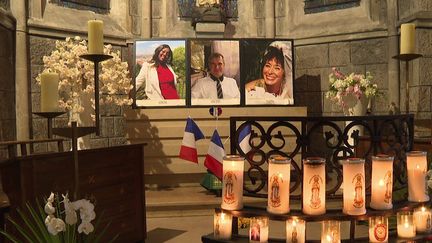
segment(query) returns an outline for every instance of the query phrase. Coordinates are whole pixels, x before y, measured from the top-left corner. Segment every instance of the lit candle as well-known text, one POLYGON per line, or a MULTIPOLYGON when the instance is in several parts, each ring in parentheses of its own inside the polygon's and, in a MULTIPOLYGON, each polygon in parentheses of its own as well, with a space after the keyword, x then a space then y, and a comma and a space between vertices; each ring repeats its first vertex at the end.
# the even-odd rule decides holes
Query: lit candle
POLYGON ((342 160, 343 168, 344 187, 343 198, 343 213, 350 215, 361 215, 366 213, 365 200, 366 202, 365 191, 365 177, 364 166, 365 160, 357 158, 349 158, 345 160, 342 160))
POLYGON ((324 214, 326 211, 325 205, 326 199, 325 194, 326 190, 325 171, 325 158, 307 158, 303 160, 303 207, 302 209, 303 213, 310 215, 317 215, 324 214))
POLYGON ((427 156, 426 158, 427 153, 422 151, 413 151, 407 153, 407 160, 408 182, 408 200, 414 202, 424 202, 429 201, 429 197, 426 191, 426 184, 427 162, 427 156))
POLYGON ((244 162, 244 158, 236 155, 224 157, 223 162, 223 174, 222 197, 222 201, 221 208, 228 210, 238 210, 243 208, 243 182, 244 162))
POLYGON ((369 241, 372 242, 387 242, 388 240, 388 218, 383 216, 373 216, 369 218, 369 241))
POLYGON ((293 218, 286 221, 286 242, 293 243, 291 242, 304 243, 305 241, 305 221, 297 218, 293 218))
POLYGON ((411 238, 416 236, 416 228, 413 221, 413 216, 411 212, 398 212, 397 215, 397 232, 399 237, 404 238, 411 238))
POLYGON ((340 222, 338 221, 323 221, 322 223, 321 242, 328 242, 335 243, 339 243, 341 242, 340 233, 340 222))
POLYGON ((266 217, 253 217, 250 219, 249 238, 250 242, 267 242, 268 240, 269 229, 268 226, 268 218, 266 217))
POLYGON ((104 39, 103 32, 103 22, 100 20, 89 20, 88 23, 88 53, 91 54, 103 54, 104 45, 103 44, 104 39))
POLYGON ((429 232, 431 229, 431 211, 430 209, 423 206, 422 207, 415 209, 414 212, 413 217, 414 215, 414 222, 416 227, 416 231, 419 232, 429 232))
POLYGON ((379 210, 385 210, 393 208, 392 202, 393 180, 393 157, 385 155, 372 156, 372 172, 371 195, 371 200, 370 207, 379 210))
POLYGON ((214 215, 214 237, 217 239, 225 239, 227 240, 231 238, 232 232, 232 215, 230 214, 225 213, 221 212, 216 212, 214 215))
POLYGON ((400 54, 410 54, 415 53, 415 24, 409 23, 407 24, 402 24, 401 27, 400 46, 400 54))
POLYGON ((44 112, 54 112, 59 110, 58 102, 59 98, 58 88, 59 80, 59 74, 55 73, 42 73, 41 76, 41 111, 44 112))
POLYGON ((268 182, 268 200, 267 211, 274 214, 287 214, 290 210, 289 204, 290 186, 290 158, 280 156, 276 156, 269 159, 268 182))

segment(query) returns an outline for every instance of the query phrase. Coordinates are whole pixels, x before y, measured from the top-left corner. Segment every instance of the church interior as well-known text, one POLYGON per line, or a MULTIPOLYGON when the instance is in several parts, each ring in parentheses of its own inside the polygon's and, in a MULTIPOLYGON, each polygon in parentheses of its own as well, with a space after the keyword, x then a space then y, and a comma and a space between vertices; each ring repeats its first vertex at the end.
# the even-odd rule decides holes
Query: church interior
POLYGON ((15 0, 0 0, 0 108, 0 242, 380 242, 424 242, 432 237, 432 207, 429 195, 432 190, 432 127, 432 1, 427 0, 15 0))

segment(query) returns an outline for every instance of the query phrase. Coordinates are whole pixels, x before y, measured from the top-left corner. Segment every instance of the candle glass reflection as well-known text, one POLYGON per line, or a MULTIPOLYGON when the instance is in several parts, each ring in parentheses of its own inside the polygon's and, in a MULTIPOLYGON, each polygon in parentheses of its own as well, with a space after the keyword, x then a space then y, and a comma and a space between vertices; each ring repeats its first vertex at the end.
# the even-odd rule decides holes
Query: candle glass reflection
POLYGON ((429 196, 427 195, 426 184, 427 162, 427 153, 423 151, 413 151, 407 153, 407 163, 408 185, 408 200, 414 202, 424 202, 429 201, 429 196))
POLYGON ((297 218, 292 218, 286 221, 286 242, 289 243, 295 242, 300 243, 304 243, 305 241, 305 224, 306 226, 305 221, 297 218))
POLYGON ((324 243, 324 242, 327 243, 327 242, 332 243, 339 243, 341 242, 340 231, 340 223, 339 221, 335 221, 331 220, 329 221, 323 221, 322 223, 321 242, 324 243))
POLYGON ((413 221, 413 214, 410 212, 398 212, 397 215, 397 233, 399 237, 404 238, 411 238, 416 236, 416 228, 413 221))
POLYGON ((244 162, 244 158, 236 155, 232 155, 224 157, 223 162, 223 172, 222 197, 222 201, 221 208, 228 210, 238 210, 243 208, 243 180, 244 162))
POLYGON ((268 240, 269 229, 268 225, 269 221, 267 217, 254 217, 250 219, 249 237, 249 241, 252 242, 267 242, 268 240))
POLYGON ((343 167, 344 193, 343 191, 343 213, 350 215, 361 215, 366 213, 365 200, 366 202, 365 187, 365 175, 364 166, 365 160, 357 158, 350 158, 342 161, 343 167))
POLYGON ((303 160, 303 207, 302 209, 303 213, 310 215, 317 215, 324 214, 326 211, 325 205, 326 201, 326 194, 325 162, 324 158, 313 157, 311 158, 307 158, 303 160))
POLYGON ((217 239, 230 239, 232 234, 232 216, 233 215, 222 212, 216 212, 214 215, 214 237, 217 239))
POLYGON ((392 202, 393 182, 393 163, 394 157, 385 155, 378 155, 376 156, 372 156, 372 171, 371 194, 371 200, 370 207, 379 210, 384 210, 393 208, 392 202))
POLYGON ((267 211, 274 214, 287 214, 290 210, 289 204, 290 186, 290 158, 280 156, 276 156, 269 159, 268 182, 268 196, 267 211))
POLYGON ((431 215, 431 211, 429 208, 422 206, 423 207, 416 208, 413 213, 414 223, 416 227, 416 231, 421 233, 430 232, 431 230, 431 215))
POLYGON ((372 242, 388 242, 388 218, 383 216, 371 216, 369 219, 369 241, 372 242))

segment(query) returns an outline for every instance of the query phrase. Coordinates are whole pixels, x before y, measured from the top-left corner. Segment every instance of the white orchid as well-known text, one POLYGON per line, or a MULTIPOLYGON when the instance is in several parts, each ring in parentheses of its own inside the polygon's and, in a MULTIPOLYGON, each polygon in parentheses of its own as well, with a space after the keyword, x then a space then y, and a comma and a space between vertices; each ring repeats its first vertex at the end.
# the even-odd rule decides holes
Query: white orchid
POLYGON ((53 217, 48 221, 47 226, 48 232, 53 235, 57 235, 58 233, 66 230, 66 228, 65 224, 63 220, 58 218, 53 217))
POLYGON ((92 232, 94 231, 94 227, 91 223, 87 221, 83 221, 78 227, 78 231, 79 233, 83 233, 87 235, 92 232))

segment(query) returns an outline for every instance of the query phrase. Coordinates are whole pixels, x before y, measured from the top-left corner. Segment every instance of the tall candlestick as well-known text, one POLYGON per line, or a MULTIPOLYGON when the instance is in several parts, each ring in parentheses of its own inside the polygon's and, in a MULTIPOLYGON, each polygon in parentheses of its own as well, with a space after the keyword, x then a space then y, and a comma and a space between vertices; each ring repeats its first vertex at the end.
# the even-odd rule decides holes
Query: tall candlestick
POLYGON ((323 221, 322 223, 321 242, 323 243, 327 242, 332 243, 339 243, 341 242, 340 229, 340 222, 338 221, 323 221))
POLYGON ((371 195, 371 200, 370 207, 379 210, 384 210, 393 208, 392 202, 393 180, 393 157, 385 155, 372 156, 372 172, 371 195))
POLYGON ((54 112, 59 111, 58 101, 59 99, 58 87, 59 81, 59 74, 55 73, 42 73, 41 76, 41 111, 44 112, 54 112))
POLYGON ((427 162, 427 153, 422 151, 414 151, 406 153, 407 157, 408 186, 408 200, 414 202, 424 202, 429 201, 429 197, 426 190, 426 184, 427 162))
POLYGON ((89 20, 88 23, 88 53, 91 54, 103 54, 104 46, 103 25, 103 21, 99 20, 89 20))
POLYGON ((430 232, 432 228, 431 222, 432 218, 431 211, 430 209, 423 206, 422 207, 415 209, 413 214, 415 226, 416 226, 416 231, 419 232, 430 232))
POLYGON ((280 156, 276 156, 269 159, 268 182, 268 200, 267 211, 274 214, 287 214, 290 210, 289 204, 290 188, 290 158, 280 156))
POLYGON ((387 242, 388 240, 388 218, 383 216, 373 216, 369 218, 369 241, 372 242, 387 242))
POLYGON ((227 240, 231 238, 232 232, 232 215, 221 212, 216 212, 214 215, 214 237, 218 239, 225 239, 227 240))
POLYGON ((289 243, 295 242, 298 243, 304 243, 305 241, 305 221, 297 218, 292 218, 286 221, 286 242, 289 243))
POLYGON ((411 238, 416 236, 416 227, 414 224, 413 220, 413 216, 411 212, 398 212, 397 215, 397 233, 399 237, 404 238, 411 238))
POLYGON ((402 24, 401 27, 400 46, 400 54, 411 54, 415 53, 415 24, 409 23, 407 24, 402 24))
POLYGON ((342 160, 343 168, 344 187, 343 198, 343 213, 351 215, 361 215, 366 213, 365 203, 366 199, 365 192, 365 177, 364 166, 365 160, 357 158, 349 158, 345 160, 342 160))
POLYGON ((244 158, 236 155, 232 155, 224 157, 223 162, 223 174, 222 197, 222 201, 221 208, 229 210, 238 210, 243 208, 243 184, 244 162, 244 158))
POLYGON ((302 209, 303 213, 310 215, 317 215, 324 214, 326 211, 325 205, 326 201, 325 191, 326 193, 325 166, 325 158, 306 158, 303 162, 303 207, 302 209))
POLYGON ((250 242, 267 242, 268 240, 269 229, 268 224, 268 218, 266 217, 254 217, 250 219, 250 221, 249 238, 250 242))

